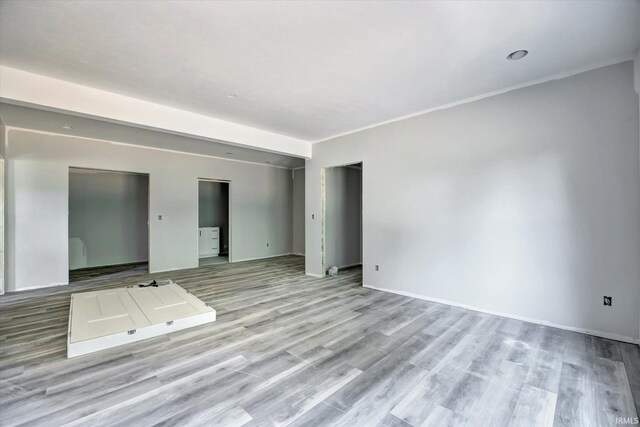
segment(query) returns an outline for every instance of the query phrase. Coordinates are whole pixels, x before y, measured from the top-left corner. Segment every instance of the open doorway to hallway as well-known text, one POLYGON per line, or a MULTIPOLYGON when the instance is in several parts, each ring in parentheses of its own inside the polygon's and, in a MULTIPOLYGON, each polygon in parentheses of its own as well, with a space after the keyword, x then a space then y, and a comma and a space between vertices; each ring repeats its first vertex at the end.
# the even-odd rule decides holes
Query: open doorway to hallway
POLYGON ((198 179, 198 253, 200 266, 230 262, 230 182, 208 179, 198 179))
POLYGON ((324 220, 323 227, 324 231, 323 246, 323 265, 325 274, 333 269, 341 270, 362 265, 362 162, 343 166, 327 168, 324 171, 324 194, 323 198, 324 220))

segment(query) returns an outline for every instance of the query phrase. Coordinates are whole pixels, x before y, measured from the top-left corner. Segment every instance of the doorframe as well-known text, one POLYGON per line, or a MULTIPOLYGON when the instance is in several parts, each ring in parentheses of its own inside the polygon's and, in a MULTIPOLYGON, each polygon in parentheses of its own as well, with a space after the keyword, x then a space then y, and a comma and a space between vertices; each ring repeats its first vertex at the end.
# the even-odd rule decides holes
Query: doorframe
POLYGON ((1 180, 0 189, 0 226, 1 230, 0 235, 0 295, 5 294, 5 284, 6 280, 5 274, 6 268, 5 237, 6 233, 5 214, 5 161, 4 157, 0 157, 0 182, 1 180))
MULTIPOLYGON (((232 211, 232 180, 198 177, 196 181, 197 204, 198 212, 195 231, 198 238, 199 224, 199 185, 198 187, 199 181, 224 183, 228 184, 228 205, 227 209, 228 221, 228 240, 229 244, 228 251, 228 263, 233 262, 232 255, 233 241, 232 222, 233 218, 232 211)), ((199 243, 196 252, 196 263, 198 267, 200 266, 199 249, 199 243)))
POLYGON ((360 201, 360 247, 363 271, 364 269, 364 187, 364 161, 360 160, 331 166, 327 166, 320 168, 321 205, 321 249, 322 277, 327 276, 326 253, 326 189, 326 171, 329 169, 352 166, 357 164, 361 164, 360 201))
MULTIPOLYGON (((151 193, 151 175, 150 173, 109 169, 87 167, 75 166, 69 165, 67 169, 67 234, 67 263, 69 259, 70 252, 68 243, 69 237, 69 203, 71 195, 70 192, 69 179, 72 169, 101 172, 126 174, 143 176, 147 177, 147 273, 152 273, 151 264, 151 193)), ((68 262, 67 267, 67 274, 66 283, 71 285, 69 278, 70 266, 68 262)))

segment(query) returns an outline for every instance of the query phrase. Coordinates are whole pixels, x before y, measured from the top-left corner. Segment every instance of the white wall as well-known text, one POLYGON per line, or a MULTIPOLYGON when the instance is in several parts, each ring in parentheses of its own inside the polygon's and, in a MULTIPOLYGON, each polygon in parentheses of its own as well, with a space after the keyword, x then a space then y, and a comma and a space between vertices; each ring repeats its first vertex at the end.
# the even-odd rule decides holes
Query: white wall
POLYGON ((71 169, 69 176, 69 239, 78 239, 84 246, 85 250, 74 254, 70 248, 69 265, 70 270, 78 268, 113 265, 148 261, 148 179, 146 175, 88 170, 71 169))
MULTIPOLYGON (((640 50, 634 62, 634 83, 636 92, 639 98, 640 103, 640 50)), ((639 110, 639 137, 640 135, 640 108, 639 110)), ((638 283, 639 291, 640 295, 640 277, 638 283)), ((639 321, 640 319, 640 299, 639 301, 639 321)), ((640 264, 640 254, 637 262, 640 264)), ((639 138, 639 148, 640 146, 640 136, 639 138)), ((637 219, 640 221, 640 218, 637 219)), ((640 174, 639 179, 640 181, 640 174)))
POLYGON ((293 212, 292 229, 292 237, 293 241, 292 246, 292 252, 299 255, 304 255, 305 251, 305 172, 304 168, 293 170, 293 195, 292 206, 293 212))
POLYGON ((8 134, 7 171, 8 208, 7 213, 8 290, 20 290, 68 283, 68 170, 69 166, 145 173, 150 175, 150 272, 198 267, 198 177, 213 177, 231 181, 232 241, 233 261, 286 254, 291 251, 291 170, 263 165, 229 161, 193 155, 175 153, 71 137, 11 129, 8 134))
POLYGON ((315 145, 306 169, 306 269, 308 274, 321 274, 320 168, 363 161, 363 275, 364 285, 468 306, 627 339, 638 339, 640 216, 638 95, 634 93, 632 62, 625 62, 348 135, 315 145), (602 295, 613 295, 613 307, 603 307, 602 295))
POLYGON ((228 183, 215 182, 209 181, 199 181, 199 213, 198 217, 199 221, 199 227, 220 227, 220 253, 227 253, 229 246, 229 200, 228 183))
POLYGON ((325 237, 326 267, 336 266, 340 268, 361 264, 361 170, 353 167, 337 167, 327 169, 325 175, 325 186, 326 190, 325 201, 326 206, 325 219, 325 237))
POLYGON ((6 149, 5 145, 6 137, 6 128, 4 123, 1 119, 0 122, 0 157, 4 159, 6 155, 6 149))
POLYGON ((5 188, 5 168, 4 161, 6 153, 5 147, 6 129, 4 123, 0 119, 0 198, 0 295, 4 294, 5 290, 6 273, 5 268, 6 259, 5 246, 5 217, 4 213, 5 207, 5 197, 6 193, 5 188))

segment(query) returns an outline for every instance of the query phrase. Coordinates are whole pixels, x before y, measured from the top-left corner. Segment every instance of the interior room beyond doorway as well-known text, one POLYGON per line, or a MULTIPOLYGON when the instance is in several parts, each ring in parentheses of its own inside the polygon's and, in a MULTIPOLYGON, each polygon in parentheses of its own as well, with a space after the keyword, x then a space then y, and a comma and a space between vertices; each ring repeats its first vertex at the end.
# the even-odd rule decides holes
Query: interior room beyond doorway
POLYGON ((200 179, 198 183, 198 201, 199 205, 198 216, 198 253, 200 266, 229 262, 230 245, 229 192, 230 182, 200 179))
POLYGON ((352 267, 362 265, 362 163, 329 168, 325 169, 324 180, 324 261, 324 272, 333 269, 343 270, 352 267))
POLYGON ((69 283, 75 283, 98 277, 106 279, 140 274, 148 272, 149 236, 148 228, 149 182, 148 175, 128 172, 75 168, 69 168, 69 283))

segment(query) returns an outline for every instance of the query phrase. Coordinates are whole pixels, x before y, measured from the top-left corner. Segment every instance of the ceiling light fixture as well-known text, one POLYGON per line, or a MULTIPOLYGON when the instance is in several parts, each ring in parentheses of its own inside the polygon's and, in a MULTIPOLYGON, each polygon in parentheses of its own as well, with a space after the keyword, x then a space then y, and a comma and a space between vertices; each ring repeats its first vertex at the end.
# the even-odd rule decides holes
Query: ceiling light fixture
POLYGON ((232 94, 228 94, 227 97, 231 99, 235 99, 239 96, 237 94, 233 93, 232 94))
POLYGON ((66 130, 70 130, 74 128, 73 127, 69 125, 63 125, 62 128, 66 130))
POLYGON ((516 50, 508 55, 507 58, 509 60, 519 60, 523 58, 529 54, 530 53, 526 50, 516 50))

